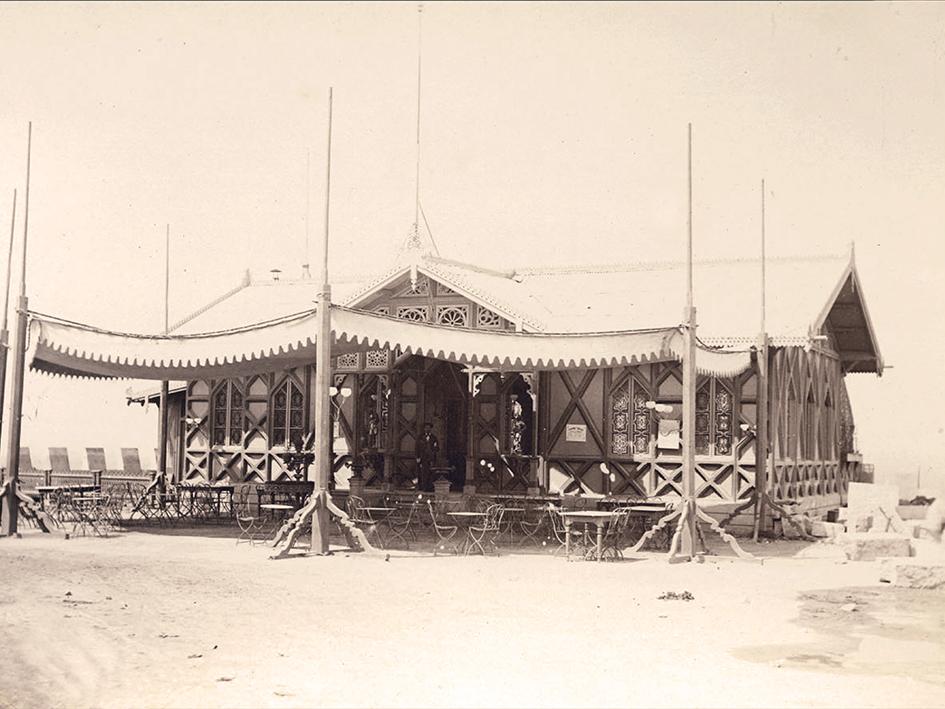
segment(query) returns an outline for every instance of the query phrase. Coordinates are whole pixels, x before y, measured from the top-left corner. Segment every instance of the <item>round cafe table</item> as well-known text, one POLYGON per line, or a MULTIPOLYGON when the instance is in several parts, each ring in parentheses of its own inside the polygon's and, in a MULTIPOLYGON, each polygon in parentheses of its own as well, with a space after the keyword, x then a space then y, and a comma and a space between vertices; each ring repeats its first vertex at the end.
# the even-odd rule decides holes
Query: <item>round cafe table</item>
POLYGON ((457 523, 463 530, 465 534, 465 538, 462 546, 462 550, 464 554, 468 551, 471 539, 471 532, 470 528, 475 522, 483 519, 487 516, 487 512, 465 511, 453 511, 446 514, 456 519, 457 523))
POLYGON ((614 517, 616 513, 611 511, 591 510, 573 510, 560 513, 563 519, 566 530, 565 538, 566 544, 566 558, 570 561, 570 527, 573 522, 582 522, 595 524, 597 529, 596 540, 596 559, 599 563, 602 558, 602 550, 603 530, 607 523, 614 517))
POLYGON ((289 504, 271 503, 259 504, 259 509, 266 511, 274 529, 277 523, 283 522, 295 508, 289 504))

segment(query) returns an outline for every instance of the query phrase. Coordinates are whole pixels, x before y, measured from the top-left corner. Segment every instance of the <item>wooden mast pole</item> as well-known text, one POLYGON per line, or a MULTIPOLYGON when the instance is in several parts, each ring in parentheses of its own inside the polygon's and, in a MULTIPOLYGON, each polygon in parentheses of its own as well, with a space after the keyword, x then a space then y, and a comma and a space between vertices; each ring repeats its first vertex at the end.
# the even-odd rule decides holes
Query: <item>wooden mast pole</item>
POLYGON ((314 495, 319 499, 312 520, 312 540, 311 549, 314 554, 327 554, 329 550, 329 525, 328 492, 332 464, 331 457, 330 387, 331 355, 331 325, 330 321, 331 291, 328 276, 328 255, 330 215, 331 136, 332 130, 332 88, 328 90, 328 117, 324 227, 320 276, 320 288, 317 299, 317 325, 315 387, 315 422, 316 458, 315 463, 316 475, 314 495))
MULTIPOLYGON (((160 411, 158 466, 160 482, 159 486, 162 490, 167 482, 167 456, 168 434, 168 422, 169 418, 168 407, 169 381, 163 379, 161 386, 159 407, 160 411)), ((167 224, 165 238, 164 301, 164 324, 163 331, 166 336, 169 330, 169 245, 170 241, 169 230, 169 224, 167 224)))
POLYGON ((22 253, 20 287, 17 311, 17 327, 14 348, 13 397, 11 404, 10 435, 7 453, 7 483, 6 493, 3 497, 2 524, 0 528, 0 535, 7 536, 17 535, 19 496, 18 492, 19 456, 25 365, 25 354, 28 323, 28 299, 26 295, 26 285, 30 175, 31 137, 31 121, 28 125, 28 136, 22 253))
POLYGON ((15 231, 15 221, 17 192, 14 188, 13 196, 7 266, 5 284, 5 294, 2 325, 0 329, 0 431, 2 431, 2 425, 4 410, 6 382, 7 361, 9 345, 8 320, 8 315, 13 253, 13 246, 15 231))
MULTIPOLYGON (((633 553, 640 550, 652 536, 672 521, 677 520, 668 555, 669 562, 703 560, 696 552, 697 540, 704 554, 708 552, 699 522, 706 522, 729 546, 739 558, 758 561, 753 555, 741 549, 734 537, 724 530, 724 523, 720 524, 710 514, 698 508, 695 484, 695 407, 697 379, 696 355, 697 349, 696 327, 697 323, 693 292, 692 170, 692 125, 688 125, 688 192, 686 298, 683 329, 682 386, 682 493, 679 505, 669 514, 663 517, 640 537, 634 545, 624 551, 633 553)), ((743 508, 752 504, 750 499, 743 508)))
POLYGON ((684 316, 683 395, 682 408, 683 450, 682 454, 683 470, 683 487, 681 504, 684 508, 680 521, 679 550, 671 559, 680 561, 692 559, 695 552, 696 535, 695 484, 695 417, 696 369, 695 361, 696 345, 696 310, 693 303, 693 242, 692 219, 692 128, 690 123, 688 127, 688 194, 686 307, 684 316))
POLYGON ((766 248, 765 179, 761 180, 761 289, 760 330, 758 338, 757 355, 758 378, 757 389, 757 412, 755 461, 756 469, 756 503, 753 530, 753 540, 757 543, 760 531, 764 526, 765 504, 767 496, 768 430, 768 338, 766 330, 766 248))
POLYGON ((415 238, 419 241, 420 182, 421 140, 421 101, 422 39, 422 18, 423 4, 418 4, 417 67, 417 102, 416 125, 416 154, 415 177, 415 215, 414 228, 416 233, 415 238))

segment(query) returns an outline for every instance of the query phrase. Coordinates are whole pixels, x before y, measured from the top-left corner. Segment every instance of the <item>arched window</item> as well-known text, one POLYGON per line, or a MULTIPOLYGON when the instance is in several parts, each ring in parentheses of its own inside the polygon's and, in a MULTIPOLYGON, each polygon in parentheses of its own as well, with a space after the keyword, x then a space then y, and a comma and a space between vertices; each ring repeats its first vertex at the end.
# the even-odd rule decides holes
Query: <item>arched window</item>
POLYGON ((212 434, 211 441, 213 446, 224 445, 237 446, 242 444, 243 425, 244 421, 243 406, 243 395, 241 384, 234 380, 227 380, 220 383, 214 391, 212 402, 212 434))
POLYGON ((803 447, 802 458, 809 460, 814 460, 817 456, 817 429, 816 425, 817 417, 817 407, 812 388, 809 388, 807 397, 804 408, 803 427, 803 447))
POLYGON ((304 430, 304 398, 301 388, 293 378, 290 376, 277 386, 272 397, 272 432, 271 445, 288 447, 291 442, 302 438, 304 430))
POLYGON ((796 459, 798 455, 799 404, 795 390, 795 386, 793 382, 790 382, 787 400, 787 413, 786 430, 784 438, 785 450, 781 452, 783 456, 792 459, 796 459))

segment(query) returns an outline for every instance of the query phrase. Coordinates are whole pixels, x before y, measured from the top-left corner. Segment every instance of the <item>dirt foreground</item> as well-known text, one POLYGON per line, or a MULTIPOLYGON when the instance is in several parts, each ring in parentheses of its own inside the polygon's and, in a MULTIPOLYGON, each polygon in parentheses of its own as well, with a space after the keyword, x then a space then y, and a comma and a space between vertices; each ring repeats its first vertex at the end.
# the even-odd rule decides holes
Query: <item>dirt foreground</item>
POLYGON ((668 565, 661 555, 641 555, 637 561, 597 564, 531 554, 463 558, 395 555, 388 561, 351 555, 269 561, 266 547, 235 546, 233 539, 192 535, 130 532, 107 539, 49 537, 29 532, 21 539, 0 539, 0 626, 4 671, 0 686, 0 705, 5 707, 588 706, 835 706, 945 706, 945 592, 898 590, 879 583, 876 563, 841 561, 830 547, 783 543, 753 547, 761 555, 777 554, 762 566, 714 556, 704 564, 668 565), (692 593, 693 600, 659 600, 667 591, 692 593))

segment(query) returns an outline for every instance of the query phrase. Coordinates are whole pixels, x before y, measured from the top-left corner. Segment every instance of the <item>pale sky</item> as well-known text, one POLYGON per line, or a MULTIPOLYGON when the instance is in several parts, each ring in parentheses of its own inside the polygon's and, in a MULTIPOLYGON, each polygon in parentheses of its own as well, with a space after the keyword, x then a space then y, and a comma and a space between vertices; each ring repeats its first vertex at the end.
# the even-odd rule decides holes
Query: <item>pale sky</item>
MULTIPOLYGON (((685 254, 686 123, 694 123, 694 238, 697 258, 758 253, 760 178, 766 178, 770 254, 838 253, 854 240, 863 286, 888 368, 883 377, 849 376, 860 447, 882 476, 913 484, 921 466, 924 486, 945 468, 943 417, 945 325, 939 313, 945 258, 945 3, 855 4, 426 4, 423 16, 421 201, 443 255, 499 266, 679 259, 685 254)), ((11 190, 24 184, 26 123, 34 121, 28 289, 33 309, 116 329, 151 333, 163 327, 163 224, 172 229, 171 320, 179 318, 235 284, 246 267, 297 273, 305 258, 306 152, 310 152, 311 253, 317 254, 322 227, 328 86, 335 88, 330 251, 334 278, 383 268, 413 222, 417 18, 414 4, 2 4, 0 8, 0 234, 6 239, 11 190)), ((122 384, 78 383, 28 376, 23 439, 37 453, 51 445, 153 448, 157 417, 123 405, 122 384)), ((697 306, 712 296, 696 292, 697 306)))

